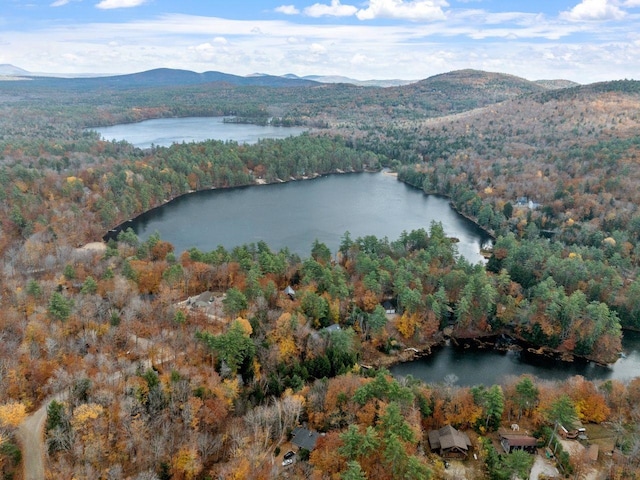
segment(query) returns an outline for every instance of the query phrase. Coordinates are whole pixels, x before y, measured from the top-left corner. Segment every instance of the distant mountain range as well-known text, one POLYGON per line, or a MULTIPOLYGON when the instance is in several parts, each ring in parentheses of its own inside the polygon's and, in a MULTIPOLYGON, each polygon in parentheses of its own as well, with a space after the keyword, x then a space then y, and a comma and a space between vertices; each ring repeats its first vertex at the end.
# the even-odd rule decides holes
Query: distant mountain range
POLYGON ((294 74, 287 74, 283 76, 286 78, 311 80, 312 81, 322 83, 342 83, 360 86, 385 87, 390 87, 401 86, 414 83, 418 80, 389 79, 387 80, 374 80, 376 79, 362 81, 347 77, 335 75, 331 76, 311 75, 300 77, 294 74))
POLYGON ((332 76, 310 75, 302 77, 292 74, 277 76, 259 73, 247 76, 241 76, 214 71, 199 73, 188 70, 161 68, 131 74, 117 75, 94 75, 63 76, 56 74, 35 74, 10 64, 0 64, 0 77, 25 78, 50 86, 87 87, 120 89, 142 87, 155 87, 189 85, 196 85, 208 83, 222 83, 235 86, 298 87, 318 86, 322 84, 348 84, 369 87, 399 87, 413 84, 418 88, 437 88, 439 83, 461 82, 466 85, 478 87, 478 82, 517 84, 520 89, 531 90, 533 85, 546 89, 566 88, 579 84, 566 80, 543 80, 532 82, 515 76, 471 70, 462 70, 434 76, 421 81, 396 79, 386 80, 369 80, 363 81, 341 76, 332 76))
POLYGON ((0 64, 0 75, 9 76, 23 76, 30 75, 29 72, 18 67, 14 66, 10 64, 0 64))

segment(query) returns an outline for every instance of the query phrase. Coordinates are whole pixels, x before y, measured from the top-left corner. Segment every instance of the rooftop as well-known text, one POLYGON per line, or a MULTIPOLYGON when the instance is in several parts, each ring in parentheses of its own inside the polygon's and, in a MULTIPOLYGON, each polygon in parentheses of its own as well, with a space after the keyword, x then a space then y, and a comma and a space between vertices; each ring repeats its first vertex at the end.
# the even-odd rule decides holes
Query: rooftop
POLYGON ((296 427, 292 432, 292 438, 291 442, 300 448, 303 448, 307 450, 312 451, 315 447, 320 434, 316 431, 300 427, 296 427))

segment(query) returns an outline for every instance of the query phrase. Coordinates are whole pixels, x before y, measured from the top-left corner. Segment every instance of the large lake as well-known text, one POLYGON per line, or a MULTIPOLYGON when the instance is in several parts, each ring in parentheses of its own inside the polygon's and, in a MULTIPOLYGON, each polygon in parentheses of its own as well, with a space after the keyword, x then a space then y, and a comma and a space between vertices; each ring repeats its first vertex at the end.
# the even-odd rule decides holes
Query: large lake
POLYGON ((494 350, 457 348, 449 344, 433 349, 432 355, 410 362, 393 366, 390 370, 393 375, 400 377, 410 375, 431 384, 448 383, 464 386, 500 384, 506 377, 530 374, 542 379, 563 381, 575 375, 580 375, 592 381, 605 380, 617 380, 626 382, 640 375, 640 333, 625 331, 623 341, 624 354, 614 365, 604 366, 585 361, 562 362, 538 356, 525 350, 520 352, 512 351, 503 352, 494 350))
POLYGON ((264 240, 273 251, 286 247, 303 257, 309 256, 313 242, 317 239, 336 253, 345 232, 349 231, 353 239, 369 235, 396 240, 402 232, 422 228, 428 230, 433 221, 441 222, 447 235, 459 239, 457 246, 459 253, 472 263, 483 262, 479 248, 491 239, 485 232, 453 210, 446 198, 425 194, 398 181, 395 176, 384 173, 361 173, 324 176, 316 179, 250 187, 202 191, 180 197, 127 223, 124 227, 131 227, 142 240, 157 231, 161 238, 172 243, 178 253, 193 247, 206 251, 214 250, 219 244, 228 249, 244 244, 264 240))
POLYGON ((263 138, 284 138, 297 135, 308 129, 300 127, 286 127, 264 126, 249 124, 224 123, 224 117, 185 117, 183 118, 171 118, 155 119, 134 123, 92 128, 100 134, 102 138, 108 141, 114 140, 119 141, 124 140, 139 148, 149 148, 153 146, 169 146, 174 143, 186 143, 203 141, 211 139, 252 144, 263 138))

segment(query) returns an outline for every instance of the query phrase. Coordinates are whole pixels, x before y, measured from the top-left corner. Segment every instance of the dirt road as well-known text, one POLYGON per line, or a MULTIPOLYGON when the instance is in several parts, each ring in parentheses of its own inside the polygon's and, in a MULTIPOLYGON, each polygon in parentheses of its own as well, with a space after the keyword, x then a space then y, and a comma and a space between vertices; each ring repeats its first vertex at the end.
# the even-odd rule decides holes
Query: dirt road
MULTIPOLYGON (((23 480, 45 480, 45 467, 46 445, 44 439, 44 429, 47 416, 47 409, 51 401, 55 400, 59 402, 65 401, 69 393, 65 391, 52 396, 44 402, 39 409, 25 419, 17 429, 17 438, 21 446, 23 467, 23 480)), ((152 367, 152 362, 149 357, 138 361, 122 371, 115 372, 109 378, 108 382, 113 382, 126 375, 134 374, 139 367, 146 369, 152 367)), ((131 334, 130 339, 135 349, 146 354, 153 348, 154 342, 131 334)), ((154 357, 155 363, 163 363, 174 359, 174 355, 163 348, 154 357)))
POLYGON ((59 394, 43 403, 41 407, 21 423, 17 431, 17 437, 21 445, 22 449, 23 474, 24 480, 44 480, 45 476, 44 462, 45 454, 45 444, 43 440, 44 428, 47 416, 47 409, 50 402, 55 399, 59 401, 63 400, 63 395, 59 394))

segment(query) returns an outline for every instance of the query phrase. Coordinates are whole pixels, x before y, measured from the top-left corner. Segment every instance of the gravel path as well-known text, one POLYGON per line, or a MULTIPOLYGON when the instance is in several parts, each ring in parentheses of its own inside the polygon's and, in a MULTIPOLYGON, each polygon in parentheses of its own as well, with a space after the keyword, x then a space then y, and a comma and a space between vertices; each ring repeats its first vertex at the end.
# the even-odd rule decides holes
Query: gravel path
POLYGON ((17 436, 22 448, 23 474, 24 480, 44 480, 45 476, 44 461, 45 455, 44 428, 47 416, 47 408, 52 400, 62 401, 66 396, 62 394, 58 394, 44 402, 40 408, 22 422, 18 428, 17 432, 17 436))
POLYGON ((552 462, 546 459, 541 455, 536 455, 535 458, 534 463, 530 472, 529 480, 538 480, 543 473, 546 477, 556 478, 554 477, 560 478, 560 475, 557 469, 552 462))

